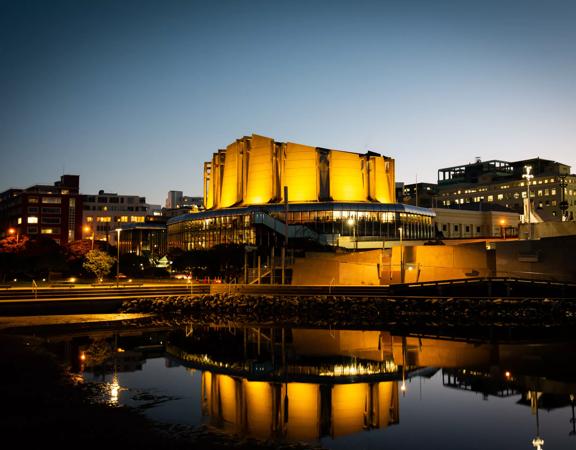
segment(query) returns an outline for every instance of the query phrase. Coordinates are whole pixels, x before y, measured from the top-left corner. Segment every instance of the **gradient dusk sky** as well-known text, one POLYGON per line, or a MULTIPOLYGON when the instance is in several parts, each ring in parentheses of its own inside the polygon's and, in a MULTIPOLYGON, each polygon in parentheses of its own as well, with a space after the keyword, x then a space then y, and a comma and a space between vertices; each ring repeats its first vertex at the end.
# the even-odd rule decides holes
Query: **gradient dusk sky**
POLYGON ((516 0, 279 1, 0 0, 0 190, 56 181, 64 173, 80 175, 82 193, 110 192, 144 195, 150 203, 164 203, 168 190, 182 190, 187 195, 202 195, 202 163, 237 138, 254 133, 285 141, 358 152, 370 150, 396 158, 396 180, 435 182, 439 168, 474 162, 475 158, 514 160, 538 157, 569 163, 576 172, 576 0, 516 0))

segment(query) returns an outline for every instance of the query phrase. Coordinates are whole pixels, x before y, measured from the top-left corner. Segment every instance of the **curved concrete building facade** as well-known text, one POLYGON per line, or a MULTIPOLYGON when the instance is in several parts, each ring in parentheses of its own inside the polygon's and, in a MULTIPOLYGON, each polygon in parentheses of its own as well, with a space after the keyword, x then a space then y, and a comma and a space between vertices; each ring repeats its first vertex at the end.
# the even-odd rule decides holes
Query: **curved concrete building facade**
POLYGON ((371 152, 364 154, 308 146, 299 144, 275 142, 272 138, 255 135, 234 141, 225 149, 214 153, 211 161, 204 164, 204 200, 206 209, 215 209, 239 206, 285 203, 284 193, 288 192, 288 203, 323 202, 362 202, 395 203, 394 159, 371 152))
POLYGON ((383 247, 383 240, 416 239, 430 239, 435 236, 432 221, 434 213, 428 209, 396 203, 394 159, 371 152, 363 154, 290 143, 277 142, 267 137, 252 135, 238 140, 213 154, 211 161, 204 163, 204 195, 205 211, 172 218, 168 223, 169 245, 187 250, 212 247, 219 244, 243 244, 273 247, 281 245, 287 239, 314 241, 322 245, 345 247, 353 250, 383 247))

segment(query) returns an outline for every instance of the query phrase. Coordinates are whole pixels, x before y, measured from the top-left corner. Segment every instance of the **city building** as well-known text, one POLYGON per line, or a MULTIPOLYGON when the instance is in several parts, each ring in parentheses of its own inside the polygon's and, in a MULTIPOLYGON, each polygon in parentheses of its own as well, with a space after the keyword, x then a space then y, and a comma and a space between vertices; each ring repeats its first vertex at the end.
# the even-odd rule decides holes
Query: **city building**
POLYGON ((396 187, 397 197, 399 202, 412 205, 429 208, 433 208, 437 206, 436 203, 438 192, 438 185, 431 183, 421 183, 423 182, 411 184, 397 183, 396 187))
POLYGON ((182 191, 169 191, 167 197, 165 205, 166 210, 167 209, 192 208, 195 207, 199 209, 203 207, 203 197, 184 196, 182 191))
POLYGON ((553 161, 537 158, 512 162, 496 160, 484 161, 477 160, 475 163, 438 170, 438 193, 436 205, 447 207, 475 203, 499 204, 524 215, 524 200, 530 196, 531 213, 545 221, 558 221, 573 220, 576 212, 576 175, 570 173, 570 166, 553 161))
POLYGON ((517 238, 519 235, 519 226, 521 218, 519 213, 497 204, 484 205, 484 209, 480 208, 481 204, 474 204, 456 205, 459 207, 443 208, 432 208, 436 214, 434 221, 439 239, 448 239, 517 238))
POLYGON ((133 223, 125 224, 121 227, 120 236, 120 253, 133 253, 139 256, 145 256, 153 260, 158 260, 167 254, 167 237, 166 224, 159 222, 146 222, 144 223, 133 223))
POLYGON ((162 216, 169 218, 198 211, 204 209, 204 198, 200 197, 184 196, 182 191, 169 191, 166 201, 166 205, 161 212, 162 216))
POLYGON ((100 190, 97 195, 83 195, 83 235, 85 239, 92 239, 105 241, 115 244, 116 240, 116 230, 129 223, 145 223, 147 215, 153 215, 155 209, 154 205, 147 204, 145 197, 134 195, 120 195, 116 193, 108 193, 100 190))
POLYGON ((433 212, 428 209, 396 203, 394 159, 371 152, 363 154, 290 143, 282 143, 263 136, 253 135, 236 140, 225 149, 214 153, 212 159, 204 164, 204 203, 206 211, 177 216, 168 221, 169 246, 185 249, 209 248, 215 245, 231 243, 262 246, 266 248, 282 246, 287 238, 293 241, 308 241, 321 245, 354 249, 381 248, 386 240, 427 240, 434 237, 433 212))
POLYGON ((79 175, 62 175, 60 180, 52 184, 41 184, 32 186, 25 189, 10 189, 0 194, 0 236, 14 234, 18 237, 26 235, 30 238, 35 238, 41 236, 50 237, 60 244, 64 244, 80 238, 82 234, 82 198, 79 194, 79 175))

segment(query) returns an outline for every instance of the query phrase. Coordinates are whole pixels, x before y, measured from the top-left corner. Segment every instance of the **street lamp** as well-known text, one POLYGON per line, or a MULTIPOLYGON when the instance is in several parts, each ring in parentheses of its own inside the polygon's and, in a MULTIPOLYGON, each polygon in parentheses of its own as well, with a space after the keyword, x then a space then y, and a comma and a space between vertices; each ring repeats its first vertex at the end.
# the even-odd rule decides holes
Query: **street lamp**
POLYGON ((13 236, 15 233, 16 235, 16 244, 18 244, 19 240, 19 234, 15 228, 9 228, 8 231, 9 234, 13 236))
POLYGON ((84 229, 85 232, 87 233, 91 231, 92 231, 91 238, 91 250, 95 250, 94 249, 95 231, 88 226, 85 226, 84 229))
POLYGON ((401 283, 404 283, 404 267, 403 246, 403 227, 398 227, 400 242, 400 279, 401 283))
POLYGON ((526 213, 527 217, 527 222, 530 223, 531 221, 531 210, 530 187, 530 180, 534 178, 534 176, 531 172, 533 166, 527 165, 524 168, 525 172, 522 176, 522 178, 526 179, 527 197, 528 204, 526 213))
POLYGON ((117 236, 117 268, 116 272, 117 284, 117 289, 119 286, 119 277, 120 273, 119 269, 120 257, 120 234, 122 230, 121 228, 116 228, 117 236))
POLYGON ((349 218, 347 222, 347 223, 351 228, 352 226, 354 245, 356 251, 357 249, 357 243, 356 232, 355 221, 353 218, 349 218))
POLYGON ((506 237, 505 225, 506 221, 503 219, 500 220, 501 236, 504 240, 506 237))

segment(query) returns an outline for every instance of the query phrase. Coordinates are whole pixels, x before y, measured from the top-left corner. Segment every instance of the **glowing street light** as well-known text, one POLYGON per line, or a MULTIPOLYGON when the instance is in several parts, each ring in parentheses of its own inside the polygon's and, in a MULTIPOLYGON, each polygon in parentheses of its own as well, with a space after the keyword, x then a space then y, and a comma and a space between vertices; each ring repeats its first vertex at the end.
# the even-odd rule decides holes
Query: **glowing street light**
POLYGON ((19 234, 15 228, 12 227, 8 229, 8 233, 13 236, 15 233, 16 235, 16 244, 18 244, 19 240, 19 234))
POLYGON ((85 232, 88 233, 91 231, 92 231, 91 238, 91 250, 95 250, 94 249, 95 231, 90 227, 89 226, 85 226, 84 229, 85 232))
POLYGON ((527 222, 530 223, 531 221, 531 210, 530 187, 530 180, 534 178, 534 176, 531 172, 533 166, 527 165, 524 168, 525 172, 522 176, 522 178, 526 179, 527 197, 527 209, 526 213, 527 217, 527 222))
POLYGON ((357 245, 356 230, 355 221, 352 217, 347 220, 347 224, 351 227, 352 227, 355 250, 357 250, 357 245))
POLYGON ((398 229, 399 233, 400 247, 400 269, 401 283, 404 283, 404 270, 403 241, 403 227, 399 227, 398 229))
POLYGON ((117 288, 119 287, 120 269, 119 271, 120 253, 120 234, 122 230, 121 228, 116 228, 115 230, 117 233, 117 243, 116 241, 117 247, 117 265, 116 269, 117 288))

